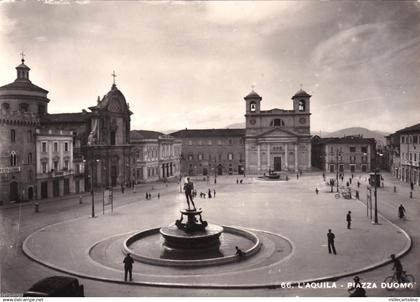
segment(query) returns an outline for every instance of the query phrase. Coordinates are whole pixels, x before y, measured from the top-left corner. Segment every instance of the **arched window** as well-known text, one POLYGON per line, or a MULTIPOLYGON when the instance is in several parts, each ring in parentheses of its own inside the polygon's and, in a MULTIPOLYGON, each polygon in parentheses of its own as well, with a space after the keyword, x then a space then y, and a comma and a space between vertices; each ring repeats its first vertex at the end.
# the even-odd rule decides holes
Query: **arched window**
POLYGON ((304 100, 300 100, 299 103, 298 110, 301 111, 305 111, 305 102, 304 100))
POLYGON ((22 112, 27 112, 29 109, 29 105, 26 103, 23 103, 19 104, 19 110, 22 112))
POLYGON ((16 154, 15 151, 12 151, 10 155, 10 164, 12 167, 16 166, 17 160, 16 154))
POLYGON ((271 121, 270 126, 275 127, 281 127, 285 126, 285 124, 283 120, 279 119, 275 119, 271 121))
POLYGON ((15 129, 11 129, 10 136, 11 141, 13 144, 16 140, 16 133, 15 129))
POLYGON ((10 104, 8 103, 2 103, 2 109, 5 109, 3 110, 8 111, 10 108, 10 104))
POLYGON ((255 112, 257 107, 256 108, 256 103, 255 102, 251 102, 250 105, 250 110, 251 112, 255 112))
POLYGON ((45 113, 46 113, 45 110, 45 105, 43 104, 39 104, 38 107, 38 114, 41 115, 45 113))

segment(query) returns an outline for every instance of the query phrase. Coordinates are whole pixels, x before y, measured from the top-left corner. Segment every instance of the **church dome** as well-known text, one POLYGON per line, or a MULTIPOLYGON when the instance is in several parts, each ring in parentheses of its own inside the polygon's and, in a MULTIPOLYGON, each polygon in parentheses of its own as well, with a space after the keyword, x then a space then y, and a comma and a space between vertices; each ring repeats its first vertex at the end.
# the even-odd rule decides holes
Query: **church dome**
POLYGON ((107 110, 113 112, 129 112, 131 115, 131 111, 129 109, 125 98, 121 91, 117 88, 116 84, 113 84, 110 91, 100 100, 98 96, 98 102, 96 106, 90 107, 88 108, 92 110, 92 111, 99 110, 107 110))
POLYGON ((15 81, 9 84, 0 87, 0 97, 17 96, 30 97, 43 100, 44 101, 49 102, 49 99, 47 97, 48 91, 32 83, 29 78, 29 72, 30 68, 24 64, 24 59, 22 59, 22 63, 16 67, 17 73, 17 77, 15 81))

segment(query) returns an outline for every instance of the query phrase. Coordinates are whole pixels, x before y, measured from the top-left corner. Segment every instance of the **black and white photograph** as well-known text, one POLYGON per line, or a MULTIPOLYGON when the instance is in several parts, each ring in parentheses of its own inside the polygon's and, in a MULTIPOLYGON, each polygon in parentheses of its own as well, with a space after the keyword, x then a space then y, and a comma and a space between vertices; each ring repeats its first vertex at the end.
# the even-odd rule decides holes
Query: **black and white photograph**
POLYGON ((343 301, 353 297, 379 298, 384 301, 417 301, 420 296, 420 147, 420 1, 186 1, 0 0, 0 298, 4 301, 42 301, 48 297, 94 298, 94 302, 106 298, 193 298, 232 299, 239 297, 288 299, 336 297, 343 301))

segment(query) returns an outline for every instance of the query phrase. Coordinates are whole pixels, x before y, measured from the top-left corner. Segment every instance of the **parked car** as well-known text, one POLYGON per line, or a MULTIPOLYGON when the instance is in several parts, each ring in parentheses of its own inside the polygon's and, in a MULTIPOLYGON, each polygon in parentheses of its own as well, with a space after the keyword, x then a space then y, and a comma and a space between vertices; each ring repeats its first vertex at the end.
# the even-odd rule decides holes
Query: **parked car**
POLYGON ((84 297, 84 286, 79 283, 78 279, 72 277, 62 276, 52 276, 41 280, 36 283, 23 294, 24 297, 84 297))

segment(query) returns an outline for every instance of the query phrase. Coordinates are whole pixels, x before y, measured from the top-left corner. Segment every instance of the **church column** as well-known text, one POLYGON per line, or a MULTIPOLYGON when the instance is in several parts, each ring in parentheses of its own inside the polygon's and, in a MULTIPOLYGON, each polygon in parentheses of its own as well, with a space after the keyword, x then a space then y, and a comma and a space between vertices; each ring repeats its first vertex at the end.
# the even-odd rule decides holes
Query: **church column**
POLYGON ((260 144, 258 144, 257 147, 257 171, 259 172, 261 168, 260 153, 260 144))
MULTIPOLYGON (((245 141, 245 164, 244 173, 248 173, 249 171, 248 167, 249 167, 248 149, 248 147, 245 141)), ((216 169, 216 167, 213 168, 216 169)))
POLYGON ((270 169, 270 144, 267 143, 267 167, 269 171, 270 169))
POLYGON ((296 142, 294 147, 295 151, 294 149, 295 157, 295 172, 299 171, 298 170, 298 146, 296 142))
POLYGON ((311 169, 311 165, 312 167, 311 162, 311 145, 309 142, 308 147, 308 169, 311 169))
POLYGON ((285 147, 285 169, 288 170, 288 145, 286 142, 285 147))

